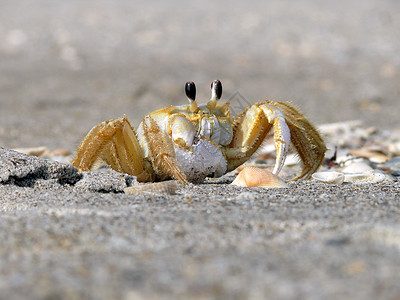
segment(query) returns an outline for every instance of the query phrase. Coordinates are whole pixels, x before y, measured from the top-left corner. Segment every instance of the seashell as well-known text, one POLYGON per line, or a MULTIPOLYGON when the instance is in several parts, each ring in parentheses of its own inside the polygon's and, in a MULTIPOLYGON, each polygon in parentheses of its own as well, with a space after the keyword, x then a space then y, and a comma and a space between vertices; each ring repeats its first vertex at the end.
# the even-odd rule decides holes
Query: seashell
POLYGON ((243 187, 253 187, 274 188, 287 188, 289 187, 284 180, 270 172, 264 169, 257 168, 257 167, 248 166, 244 167, 236 178, 231 184, 243 187))
POLYGON ((266 164, 262 163, 247 163, 240 166, 235 169, 235 173, 236 177, 243 169, 250 167, 262 169, 266 170, 270 172, 272 172, 273 168, 273 166, 266 164))
POLYGON ((172 195, 176 195, 176 191, 179 187, 178 183, 176 181, 172 180, 171 181, 167 181, 154 183, 150 183, 142 184, 135 186, 125 188, 124 191, 127 194, 133 194, 154 193, 172 195))
POLYGON ((374 172, 365 173, 361 173, 345 174, 345 178, 344 180, 345 182, 349 182, 357 184, 377 183, 385 181, 391 181, 391 180, 386 174, 379 172, 374 171, 374 172))
POLYGON ((18 148, 12 150, 22 153, 28 155, 36 156, 40 156, 48 150, 46 147, 42 146, 38 147, 34 147, 24 148, 18 148))
POLYGON ((17 148, 13 150, 27 155, 38 156, 48 157, 61 156, 67 156, 71 154, 72 153, 68 150, 62 149, 50 150, 46 147, 45 146, 41 146, 37 147, 19 148, 17 148))
POLYGON ((71 153, 71 151, 64 149, 56 149, 54 150, 45 152, 43 155, 44 156, 54 157, 63 156, 69 156, 71 153))
POLYGON ((386 162, 389 158, 389 157, 383 154, 377 154, 376 156, 372 156, 368 159, 372 162, 375 163, 382 163, 386 162))
POLYGON ((314 179, 321 182, 332 184, 338 184, 338 185, 343 183, 345 178, 343 173, 334 171, 326 171, 324 172, 318 172, 313 174, 312 177, 314 179))
POLYGON ((400 155, 399 157, 395 157, 384 163, 377 166, 381 169, 389 171, 399 171, 400 169, 400 155))
POLYGON ((349 152, 351 154, 358 157, 363 157, 368 158, 371 162, 378 163, 383 163, 387 161, 388 160, 388 156, 378 151, 374 151, 365 149, 350 149, 349 152))
POLYGON ((362 173, 374 171, 372 170, 374 169, 367 164, 363 162, 354 162, 342 169, 342 172, 347 173, 362 173))
POLYGON ((389 152, 393 155, 400 155, 400 142, 397 142, 389 144, 388 149, 389 152))

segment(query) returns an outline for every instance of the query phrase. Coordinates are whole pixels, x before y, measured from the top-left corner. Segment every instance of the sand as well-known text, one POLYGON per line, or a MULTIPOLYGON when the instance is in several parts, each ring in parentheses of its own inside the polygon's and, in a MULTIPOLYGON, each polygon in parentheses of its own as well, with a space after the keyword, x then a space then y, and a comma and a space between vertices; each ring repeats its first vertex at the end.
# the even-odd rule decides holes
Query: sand
POLYGON ((210 82, 217 77, 223 82, 225 100, 231 100, 233 111, 261 99, 290 100, 317 124, 358 119, 368 126, 392 130, 397 130, 399 104, 399 3, 395 1, 339 1, 322 3, 314 0, 269 2, 257 1, 239 3, 206 1, 189 3, 176 0, 167 2, 129 1, 70 1, 57 3, 49 0, 38 0, 31 4, 19 0, 4 2, 0 11, 0 172, 0 299, 367 299, 396 299, 400 297, 400 187, 398 181, 364 185, 344 184, 337 186, 310 181, 290 183, 288 189, 241 188, 229 185, 234 177, 228 175, 218 180, 179 188, 176 195, 149 193, 130 195, 122 193, 125 187, 137 184, 133 177, 106 170, 94 173, 80 174, 70 165, 16 153, 13 148, 44 146, 51 150, 63 149, 72 152, 88 130, 101 121, 127 114, 135 127, 146 113, 161 107, 187 103, 182 89, 188 79, 197 82, 199 102, 208 101, 210 82))

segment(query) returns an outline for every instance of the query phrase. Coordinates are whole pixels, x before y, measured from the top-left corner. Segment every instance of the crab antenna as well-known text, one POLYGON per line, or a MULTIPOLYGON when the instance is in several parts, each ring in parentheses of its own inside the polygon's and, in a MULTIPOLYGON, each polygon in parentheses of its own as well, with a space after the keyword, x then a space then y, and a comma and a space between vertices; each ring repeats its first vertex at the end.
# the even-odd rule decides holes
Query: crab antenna
POLYGON ((195 103, 196 91, 196 87, 194 83, 195 82, 190 81, 185 83, 185 92, 190 104, 189 108, 191 112, 196 112, 198 108, 196 101, 195 103))
POLYGON ((220 81, 218 80, 214 80, 211 84, 211 98, 207 105, 210 111, 213 111, 217 104, 217 101, 220 100, 220 99, 222 95, 222 85, 220 81))

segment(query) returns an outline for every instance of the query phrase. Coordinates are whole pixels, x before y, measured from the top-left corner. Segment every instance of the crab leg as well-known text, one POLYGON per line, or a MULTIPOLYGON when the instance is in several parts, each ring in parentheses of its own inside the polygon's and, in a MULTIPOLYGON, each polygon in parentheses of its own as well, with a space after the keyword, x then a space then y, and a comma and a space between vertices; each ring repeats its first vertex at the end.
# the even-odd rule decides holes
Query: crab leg
POLYGON ((119 172, 125 173, 137 176, 139 181, 152 181, 152 171, 149 165, 144 161, 141 148, 137 140, 136 135, 126 116, 115 120, 106 121, 92 128, 82 142, 77 150, 77 153, 72 163, 73 166, 77 167, 81 171, 88 171, 95 168, 99 162, 106 162, 113 169, 119 172))
POLYGON ((290 131, 285 121, 284 114, 274 106, 267 104, 261 105, 254 105, 240 115, 235 120, 234 137, 227 154, 229 163, 230 163, 229 169, 233 169, 244 162, 256 151, 263 141, 265 137, 272 127, 274 131, 274 142, 276 150, 276 160, 273 172, 274 174, 278 174, 282 168, 290 145, 290 131))
POLYGON ((291 133, 291 141, 299 156, 303 165, 301 173, 291 180, 293 181, 304 177, 306 179, 310 178, 313 173, 320 167, 325 157, 325 153, 327 149, 325 144, 317 129, 295 108, 287 103, 281 102, 273 102, 272 104, 280 110, 285 116, 286 121, 291 133))
POLYGON ((188 185, 188 181, 185 174, 180 168, 175 158, 174 150, 173 145, 171 141, 168 136, 164 133, 153 118, 149 116, 146 116, 141 124, 143 127, 143 133, 148 144, 148 148, 150 157, 154 169, 157 175, 163 180, 172 177, 179 181, 188 185))
POLYGON ((318 132, 306 118, 293 107, 289 104, 269 101, 265 101, 251 106, 234 119, 234 135, 231 143, 226 151, 226 155, 228 160, 228 171, 234 169, 246 161, 259 147, 272 127, 274 131, 274 140, 276 151, 276 160, 273 173, 278 174, 282 168, 291 142, 296 149, 303 164, 303 170, 294 180, 302 178, 308 178, 316 171, 323 161, 326 148, 324 143, 318 132))

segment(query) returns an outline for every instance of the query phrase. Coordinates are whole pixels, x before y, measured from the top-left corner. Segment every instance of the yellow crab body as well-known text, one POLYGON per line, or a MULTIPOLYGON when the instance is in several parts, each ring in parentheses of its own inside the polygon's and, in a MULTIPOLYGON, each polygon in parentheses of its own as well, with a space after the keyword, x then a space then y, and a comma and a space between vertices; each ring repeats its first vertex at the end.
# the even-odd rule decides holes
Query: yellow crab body
MULTIPOLYGON (((229 105, 216 108, 217 114, 211 113, 207 107, 203 106, 199 107, 196 112, 190 112, 190 105, 182 105, 158 110, 149 114, 140 124, 137 130, 138 141, 142 148, 144 158, 151 161, 151 156, 152 143, 151 139, 144 128, 148 128, 152 127, 150 119, 154 121, 154 126, 158 127, 163 138, 171 141, 176 162, 188 181, 195 182, 203 181, 206 176, 211 175, 217 177, 221 176, 227 172, 227 161, 222 148, 232 142, 233 132, 231 120, 229 114, 229 110, 223 109, 229 105)), ((156 175, 162 179, 169 178, 170 174, 168 170, 161 169, 156 175)))
POLYGON ((196 106, 194 83, 188 82, 185 88, 189 101, 188 105, 173 106, 155 111, 144 117, 138 128, 136 133, 126 117, 115 120, 106 121, 94 127, 85 138, 78 149, 73 165, 84 171, 92 169, 100 162, 105 162, 115 170, 137 176, 139 181, 152 181, 173 178, 183 182, 202 182, 206 176, 219 177, 241 165, 257 150, 270 130, 274 129, 274 139, 277 156, 273 173, 278 174, 282 167, 291 141, 298 152, 303 165, 303 171, 296 179, 310 177, 322 163, 326 149, 325 145, 317 131, 303 115, 290 105, 286 103, 266 101, 250 106, 235 118, 230 117, 229 103, 217 104, 222 92, 220 81, 213 81, 212 86, 212 98, 206 105, 196 106))

